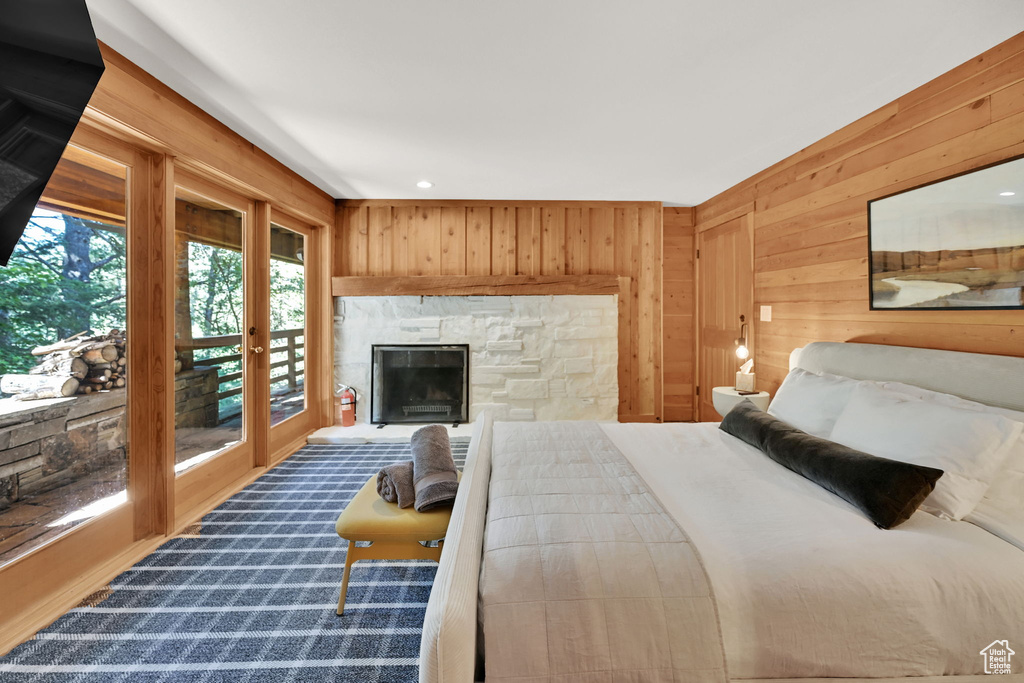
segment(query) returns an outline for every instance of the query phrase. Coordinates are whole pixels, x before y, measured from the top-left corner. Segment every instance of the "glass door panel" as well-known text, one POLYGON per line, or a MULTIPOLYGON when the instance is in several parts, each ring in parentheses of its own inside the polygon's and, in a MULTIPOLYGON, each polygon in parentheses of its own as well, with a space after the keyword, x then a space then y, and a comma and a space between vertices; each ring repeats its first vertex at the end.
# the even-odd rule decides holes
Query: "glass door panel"
POLYGON ((244 260, 246 213, 180 187, 175 194, 175 283, 174 310, 175 348, 175 472, 179 475, 243 441, 246 429, 245 390, 244 383, 249 336, 246 330, 244 260))
POLYGON ((127 502, 128 461, 127 378, 128 349, 126 329, 128 226, 127 196, 128 166, 70 144, 56 168, 7 267, 0 269, 0 474, 0 566, 127 502))
POLYGON ((306 252, 306 235, 272 222, 270 245, 270 321, 271 325, 270 370, 270 425, 274 426, 306 409, 305 375, 306 309, 306 270, 304 261, 306 252))

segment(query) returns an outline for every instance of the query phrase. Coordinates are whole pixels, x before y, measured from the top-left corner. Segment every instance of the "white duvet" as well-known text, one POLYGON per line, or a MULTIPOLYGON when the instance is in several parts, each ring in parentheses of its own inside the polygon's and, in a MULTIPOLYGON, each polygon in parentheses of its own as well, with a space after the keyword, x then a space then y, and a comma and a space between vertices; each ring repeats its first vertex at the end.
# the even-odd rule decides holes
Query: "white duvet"
POLYGON ((894 530, 878 530, 862 513, 824 489, 770 460, 767 456, 709 424, 605 424, 601 426, 695 543, 707 569, 718 604, 730 678, 880 677, 983 674, 981 650, 994 640, 1007 640, 1024 660, 1024 552, 970 523, 946 521, 920 511, 894 530))

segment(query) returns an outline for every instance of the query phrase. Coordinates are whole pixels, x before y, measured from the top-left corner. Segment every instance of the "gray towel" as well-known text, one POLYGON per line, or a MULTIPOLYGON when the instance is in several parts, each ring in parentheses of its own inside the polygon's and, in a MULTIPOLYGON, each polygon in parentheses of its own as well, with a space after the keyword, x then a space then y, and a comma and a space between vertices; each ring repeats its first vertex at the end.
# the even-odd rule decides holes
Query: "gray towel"
POLYGON ((411 445, 413 457, 413 477, 415 492, 415 509, 420 512, 453 503, 458 489, 458 480, 447 430, 443 425, 429 425, 418 430, 411 436, 411 445))
POLYGON ((415 501, 415 492, 413 482, 413 461, 408 461, 388 466, 381 469, 377 476, 377 492, 384 501, 391 503, 397 503, 400 508, 407 508, 413 505, 415 501))

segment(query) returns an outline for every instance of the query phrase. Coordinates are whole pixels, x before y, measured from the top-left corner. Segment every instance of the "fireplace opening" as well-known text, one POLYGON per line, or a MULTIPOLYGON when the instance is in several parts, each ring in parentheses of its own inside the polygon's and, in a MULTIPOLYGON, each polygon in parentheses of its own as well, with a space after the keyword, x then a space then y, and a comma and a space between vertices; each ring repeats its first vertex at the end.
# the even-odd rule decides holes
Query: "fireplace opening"
POLYGON ((371 404, 371 420, 372 424, 403 423, 468 422, 468 345, 372 345, 371 404))

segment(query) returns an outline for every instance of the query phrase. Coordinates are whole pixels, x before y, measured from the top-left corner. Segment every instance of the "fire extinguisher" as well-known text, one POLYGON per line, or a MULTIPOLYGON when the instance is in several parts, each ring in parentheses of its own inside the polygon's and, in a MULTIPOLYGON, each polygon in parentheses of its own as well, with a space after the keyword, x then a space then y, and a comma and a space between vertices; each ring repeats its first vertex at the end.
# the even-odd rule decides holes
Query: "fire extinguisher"
POLYGON ((350 427, 355 425, 356 393, 350 386, 340 385, 337 393, 338 401, 338 413, 337 418, 342 427, 350 427))

